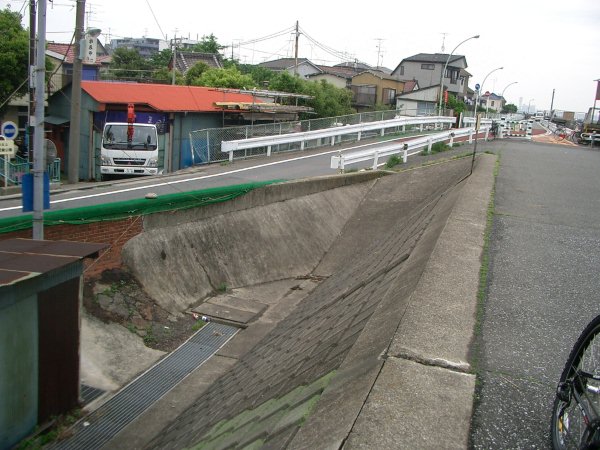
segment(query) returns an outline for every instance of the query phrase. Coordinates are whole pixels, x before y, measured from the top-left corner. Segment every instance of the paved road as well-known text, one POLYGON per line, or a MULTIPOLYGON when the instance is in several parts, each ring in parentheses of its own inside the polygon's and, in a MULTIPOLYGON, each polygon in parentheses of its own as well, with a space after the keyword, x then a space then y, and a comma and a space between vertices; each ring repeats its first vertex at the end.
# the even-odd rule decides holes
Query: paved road
POLYGON ((471 435, 472 448, 481 449, 550 449, 549 428, 554 389, 571 347, 582 329, 600 310, 600 150, 578 147, 501 141, 496 147, 500 156, 500 166, 496 187, 496 212, 490 239, 490 267, 487 296, 483 309, 483 321, 475 352, 478 356, 479 382, 471 435))

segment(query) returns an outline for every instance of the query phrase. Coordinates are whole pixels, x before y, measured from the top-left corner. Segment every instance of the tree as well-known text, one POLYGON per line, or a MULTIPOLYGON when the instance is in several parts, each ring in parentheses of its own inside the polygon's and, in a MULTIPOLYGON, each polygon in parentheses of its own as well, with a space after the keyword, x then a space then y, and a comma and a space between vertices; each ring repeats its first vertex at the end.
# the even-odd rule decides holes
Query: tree
POLYGON ((191 51, 197 52, 217 54, 227 47, 218 43, 217 39, 212 33, 207 36, 203 36, 200 42, 192 47, 191 51))
POLYGON ((517 107, 516 105, 512 104, 505 104, 503 108, 502 109, 501 113, 516 113, 518 108, 517 107))
POLYGON ((0 80, 0 114, 7 108, 8 101, 13 94, 22 95, 28 91, 28 85, 27 81, 28 75, 29 58, 28 54, 29 38, 28 32, 22 27, 21 22, 22 17, 19 13, 11 11, 7 8, 0 11, 0 71, 1 75, 0 80))
POLYGON ((192 85, 197 78, 201 77, 203 73, 207 71, 210 67, 206 63, 202 62, 198 62, 188 70, 185 74, 185 85, 192 85))
POLYGON ((150 58, 150 65, 154 68, 159 69, 168 67, 172 57, 173 53, 171 49, 164 49, 157 53, 152 54, 150 58))
POLYGON ((122 47, 115 49, 112 56, 111 71, 113 76, 118 78, 131 79, 147 79, 151 78, 151 70, 152 68, 150 62, 142 57, 137 50, 122 47))
POLYGON ((248 75, 242 74, 237 68, 233 67, 234 68, 223 68, 225 69, 210 68, 206 70, 198 77, 192 81, 192 85, 197 86, 221 87, 228 88, 235 88, 239 89, 243 88, 250 89, 256 86, 255 85, 254 80, 248 75))
POLYGON ((448 108, 453 110, 455 114, 459 114, 465 111, 466 107, 465 103, 460 101, 453 95, 449 93, 448 96, 448 100, 446 104, 448 108))

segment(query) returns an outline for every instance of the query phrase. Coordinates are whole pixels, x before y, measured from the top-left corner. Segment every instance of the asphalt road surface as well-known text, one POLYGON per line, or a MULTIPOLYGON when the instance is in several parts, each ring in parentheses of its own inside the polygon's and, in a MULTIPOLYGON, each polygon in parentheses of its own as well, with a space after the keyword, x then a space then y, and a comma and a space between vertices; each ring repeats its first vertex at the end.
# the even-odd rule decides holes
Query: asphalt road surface
POLYGON ((600 149, 510 141, 502 141, 496 148, 501 160, 496 184, 495 213, 490 239, 490 265, 487 294, 483 307, 482 326, 475 347, 479 377, 471 434, 471 446, 478 449, 551 449, 550 420, 555 387, 571 347, 587 323, 600 312, 600 149))

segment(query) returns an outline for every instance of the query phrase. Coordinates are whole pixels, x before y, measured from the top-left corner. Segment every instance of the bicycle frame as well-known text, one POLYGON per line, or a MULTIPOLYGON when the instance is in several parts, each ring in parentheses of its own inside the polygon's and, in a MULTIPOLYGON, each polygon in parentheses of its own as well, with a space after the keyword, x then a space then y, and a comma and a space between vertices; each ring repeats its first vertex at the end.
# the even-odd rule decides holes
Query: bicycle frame
POLYGON ((600 413, 594 404, 588 393, 600 395, 600 387, 592 386, 588 385, 588 380, 600 381, 600 377, 580 370, 577 370, 572 378, 558 385, 557 390, 557 396, 565 402, 561 414, 562 417, 567 407, 574 399, 582 415, 586 428, 583 435, 588 440, 588 445, 600 445, 600 413))

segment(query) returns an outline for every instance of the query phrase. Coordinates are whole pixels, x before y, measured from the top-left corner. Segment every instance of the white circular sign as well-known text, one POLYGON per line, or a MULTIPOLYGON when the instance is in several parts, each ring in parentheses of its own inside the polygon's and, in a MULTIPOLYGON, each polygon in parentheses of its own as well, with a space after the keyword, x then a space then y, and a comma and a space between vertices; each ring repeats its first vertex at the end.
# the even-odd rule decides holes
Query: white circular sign
POLYGON ((1 134, 8 139, 15 139, 18 135, 18 128, 16 124, 14 122, 10 121, 7 121, 3 122, 1 127, 0 134, 1 134))

